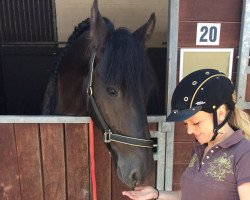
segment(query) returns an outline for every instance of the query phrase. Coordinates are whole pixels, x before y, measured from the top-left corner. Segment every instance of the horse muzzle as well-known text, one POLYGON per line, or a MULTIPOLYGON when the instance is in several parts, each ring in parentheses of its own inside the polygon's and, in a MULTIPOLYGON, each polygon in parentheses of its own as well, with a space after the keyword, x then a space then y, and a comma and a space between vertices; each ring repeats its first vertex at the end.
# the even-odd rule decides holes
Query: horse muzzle
POLYGON ((133 155, 125 158, 120 158, 118 154, 117 169, 117 174, 119 178, 123 183, 132 188, 141 184, 143 184, 152 171, 153 167, 153 154, 151 149, 142 148, 144 149, 139 148, 141 149, 137 149, 138 151, 133 152, 133 155))

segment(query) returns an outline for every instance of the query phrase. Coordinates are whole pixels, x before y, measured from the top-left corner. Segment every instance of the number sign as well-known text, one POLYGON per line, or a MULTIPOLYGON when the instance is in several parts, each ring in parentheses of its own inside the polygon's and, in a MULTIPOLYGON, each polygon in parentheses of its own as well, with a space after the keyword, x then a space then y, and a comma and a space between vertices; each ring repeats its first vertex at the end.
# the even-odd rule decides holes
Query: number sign
POLYGON ((219 45, 220 37, 220 30, 221 24, 219 23, 197 23, 197 28, 196 41, 196 45, 219 45))

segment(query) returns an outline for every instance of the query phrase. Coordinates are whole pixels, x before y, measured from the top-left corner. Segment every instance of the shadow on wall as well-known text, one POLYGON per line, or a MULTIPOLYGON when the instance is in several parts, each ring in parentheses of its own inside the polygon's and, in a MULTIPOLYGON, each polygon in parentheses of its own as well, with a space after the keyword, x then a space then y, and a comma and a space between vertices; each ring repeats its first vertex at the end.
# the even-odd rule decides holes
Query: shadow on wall
MULTIPOLYGON (((1 65, 0 74, 0 114, 5 115, 40 115, 40 107, 47 81, 49 76, 53 71, 56 62, 60 54, 61 50, 54 46, 39 46, 41 47, 33 46, 24 47, 18 46, 10 46, 6 47, 1 47, 1 54, 0 61, 1 65)), ((153 66, 154 66, 159 85, 159 90, 149 99, 148 114, 151 115, 160 115, 165 113, 164 106, 165 97, 166 55, 166 48, 151 48, 147 50, 153 66)))

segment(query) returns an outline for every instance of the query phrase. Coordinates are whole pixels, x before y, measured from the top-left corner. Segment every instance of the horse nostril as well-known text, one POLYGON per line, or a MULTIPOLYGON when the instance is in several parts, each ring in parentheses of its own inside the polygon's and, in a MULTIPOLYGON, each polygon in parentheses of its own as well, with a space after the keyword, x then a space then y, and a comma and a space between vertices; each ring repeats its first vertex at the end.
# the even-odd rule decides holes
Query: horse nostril
POLYGON ((133 170, 130 174, 129 178, 130 180, 133 184, 134 185, 139 185, 141 183, 141 179, 138 171, 137 170, 133 170))

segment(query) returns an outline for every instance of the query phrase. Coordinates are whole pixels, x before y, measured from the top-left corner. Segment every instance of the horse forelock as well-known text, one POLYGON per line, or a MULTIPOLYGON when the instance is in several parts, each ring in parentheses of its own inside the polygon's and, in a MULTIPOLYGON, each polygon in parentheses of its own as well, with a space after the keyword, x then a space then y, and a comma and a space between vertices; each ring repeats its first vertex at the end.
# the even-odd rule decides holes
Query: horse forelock
POLYGON ((155 83, 154 71, 151 66, 150 61, 145 50, 139 39, 137 38, 125 28, 120 28, 113 32, 108 41, 105 50, 102 60, 100 64, 100 69, 102 73, 105 78, 106 84, 111 84, 118 85, 122 89, 126 96, 134 95, 137 90, 143 93, 149 93, 151 88, 155 83))

